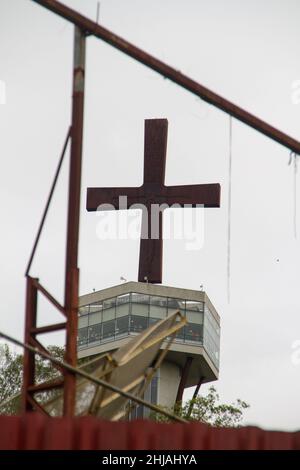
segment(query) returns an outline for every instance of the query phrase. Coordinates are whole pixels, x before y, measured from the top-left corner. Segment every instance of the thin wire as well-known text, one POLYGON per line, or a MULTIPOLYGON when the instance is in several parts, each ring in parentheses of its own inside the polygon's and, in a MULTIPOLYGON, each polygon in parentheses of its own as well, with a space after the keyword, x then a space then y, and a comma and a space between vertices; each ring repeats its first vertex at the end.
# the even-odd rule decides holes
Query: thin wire
POLYGON ((232 117, 230 114, 229 119, 229 154, 228 177, 228 217, 227 240, 227 300, 230 304, 230 290, 231 284, 230 286, 231 264, 231 197, 232 193, 231 189, 232 183, 232 117))
POLYGON ((294 236, 296 240, 297 238, 297 156, 298 155, 294 154, 294 236))
POLYGON ((96 20, 97 25, 99 23, 100 9, 100 3, 98 0, 97 5, 96 20))
POLYGON ((90 381, 106 388, 118 394, 147 407, 148 408, 160 414, 162 414, 176 421, 183 423, 187 423, 186 420, 174 414, 163 409, 158 406, 148 402, 141 398, 136 396, 132 393, 126 392, 118 387, 103 380, 97 378, 87 373, 82 370, 72 366, 67 363, 52 356, 28 344, 26 344, 0 331, 0 336, 8 341, 21 347, 29 351, 39 355, 45 359, 50 361, 59 366, 90 381))
POLYGON ((288 165, 290 165, 294 162, 293 181, 293 230, 295 239, 297 239, 297 165, 297 161, 298 155, 294 152, 291 151, 290 154, 288 165))

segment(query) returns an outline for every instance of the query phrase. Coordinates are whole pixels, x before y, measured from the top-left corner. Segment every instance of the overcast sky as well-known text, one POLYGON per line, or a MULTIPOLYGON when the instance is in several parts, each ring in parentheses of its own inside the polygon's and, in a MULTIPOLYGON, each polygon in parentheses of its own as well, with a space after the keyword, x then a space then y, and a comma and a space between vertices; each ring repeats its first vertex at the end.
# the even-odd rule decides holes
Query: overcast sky
MULTIPOLYGON (((293 229, 293 167, 288 165, 290 151, 233 119, 232 160, 232 178, 231 303, 227 303, 227 242, 229 117, 95 38, 87 38, 85 118, 80 242, 80 293, 86 293, 120 283, 120 275, 129 280, 137 280, 139 240, 99 240, 96 231, 99 220, 96 213, 86 213, 85 196, 87 186, 137 186, 142 183, 144 118, 168 118, 169 125, 166 184, 220 183, 222 187, 221 208, 205 210, 205 240, 202 250, 187 252, 184 240, 168 240, 164 242, 163 282, 167 285, 198 289, 201 283, 222 318, 220 378, 217 387, 222 399, 228 402, 240 397, 251 405, 244 422, 269 428, 300 429, 300 364, 292 360, 293 344, 300 340, 299 297, 300 270, 299 237, 295 239, 293 229)), ((0 250, 1 313, 0 328, 15 336, 23 339, 25 285, 24 272, 64 139, 70 122, 73 26, 29 0, 0 0, 0 79, 6 86, 6 103, 0 105, 1 152, 0 197, 2 224, 0 250)), ((300 3, 296 0, 226 0, 151 0, 101 0, 99 23, 190 76, 211 89, 299 140, 300 105, 293 104, 291 97, 293 81, 300 79, 300 3)), ((65 163, 32 272, 62 301, 67 183, 67 167, 65 163)), ((97 0, 64 0, 69 5, 95 20, 97 0)), ((41 325, 61 318, 41 300, 41 325)), ((58 340, 56 336, 44 340, 50 342, 58 340)))

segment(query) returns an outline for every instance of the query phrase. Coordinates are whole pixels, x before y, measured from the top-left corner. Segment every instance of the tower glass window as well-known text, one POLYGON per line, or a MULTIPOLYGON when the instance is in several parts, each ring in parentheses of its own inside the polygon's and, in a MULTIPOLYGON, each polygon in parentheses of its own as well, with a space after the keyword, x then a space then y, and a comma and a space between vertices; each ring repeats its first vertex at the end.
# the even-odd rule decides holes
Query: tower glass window
POLYGON ((179 310, 183 316, 186 316, 187 322, 186 326, 177 333, 175 343, 187 343, 203 346, 215 366, 219 367, 219 354, 220 328, 218 323, 209 308, 204 302, 172 297, 143 294, 143 293, 130 292, 121 295, 82 306, 79 310, 79 322, 78 345, 79 350, 125 337, 139 333, 152 324, 179 310))

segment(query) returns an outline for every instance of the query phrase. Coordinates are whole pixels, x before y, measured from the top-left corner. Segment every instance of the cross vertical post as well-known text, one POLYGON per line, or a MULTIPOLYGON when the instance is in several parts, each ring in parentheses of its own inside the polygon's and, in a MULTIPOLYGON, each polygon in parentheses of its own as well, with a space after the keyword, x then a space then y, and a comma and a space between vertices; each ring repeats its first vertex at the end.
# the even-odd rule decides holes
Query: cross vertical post
POLYGON ((151 202, 154 202, 156 196, 161 192, 161 188, 164 186, 167 145, 168 123, 167 119, 156 119, 154 120, 145 120, 144 143, 144 158, 143 185, 147 198, 143 201, 144 209, 142 212, 142 221, 140 247, 140 257, 138 279, 141 282, 161 282, 162 274, 163 245, 161 241, 163 233, 163 224, 162 210, 158 215, 158 220, 153 220, 153 213, 151 210, 151 202))

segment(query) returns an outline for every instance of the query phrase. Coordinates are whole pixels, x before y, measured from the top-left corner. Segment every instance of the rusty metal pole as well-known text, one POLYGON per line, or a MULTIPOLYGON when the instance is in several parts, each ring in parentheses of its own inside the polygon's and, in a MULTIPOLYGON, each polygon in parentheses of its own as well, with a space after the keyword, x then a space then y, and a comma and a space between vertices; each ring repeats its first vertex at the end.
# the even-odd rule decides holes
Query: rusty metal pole
MULTIPOLYGON (((79 227, 80 209, 81 177, 83 129, 84 91, 85 63, 85 32, 75 25, 74 40, 73 92, 72 101, 71 153, 70 158, 69 183, 67 234, 66 262, 65 285, 66 340, 66 346, 65 361, 72 366, 76 366, 77 358, 78 305, 79 285, 78 252, 79 227)), ((63 412, 65 416, 73 416, 75 407, 76 379, 75 375, 66 371, 64 386, 64 408, 63 412)))
MULTIPOLYGON (((31 277, 27 275, 26 282, 26 299, 25 322, 25 336, 24 343, 32 345, 32 328, 36 327, 37 315, 37 290, 31 277)), ((27 350, 24 352, 23 367, 23 378, 22 401, 22 412, 34 411, 33 405, 30 399, 29 387, 35 384, 35 354, 31 351, 27 350)))
POLYGON ((155 71, 209 103, 268 137, 286 147, 300 156, 300 142, 277 129, 250 113, 205 87, 192 79, 140 49, 119 36, 96 23, 67 6, 56 0, 32 0, 35 2, 82 28, 85 32, 99 38, 134 59, 155 71))

